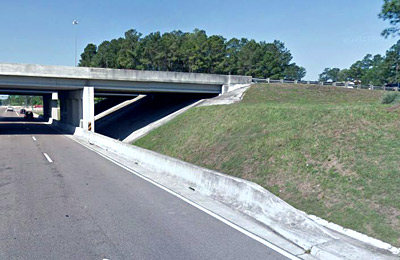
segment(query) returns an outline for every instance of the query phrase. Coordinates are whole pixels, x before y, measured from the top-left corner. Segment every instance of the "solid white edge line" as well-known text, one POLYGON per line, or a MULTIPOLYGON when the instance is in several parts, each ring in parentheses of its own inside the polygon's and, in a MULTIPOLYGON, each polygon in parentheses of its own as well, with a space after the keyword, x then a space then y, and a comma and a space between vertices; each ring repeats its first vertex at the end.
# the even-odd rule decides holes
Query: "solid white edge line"
POLYGON ((36 136, 32 136, 32 138, 35 142, 36 141, 38 140, 34 137, 36 136))
POLYGON ((52 163, 53 162, 51 158, 49 157, 50 156, 45 153, 43 153, 46 158, 49 162, 50 163, 52 163))
POLYGON ((302 259, 292 254, 269 242, 258 236, 235 224, 215 213, 196 203, 158 183, 130 168, 101 153, 86 145, 78 141, 71 137, 67 136, 79 144, 83 145, 83 146, 115 164, 120 167, 132 173, 146 181, 171 194, 209 215, 229 226, 234 229, 266 246, 284 256, 292 260, 300 260, 302 259))

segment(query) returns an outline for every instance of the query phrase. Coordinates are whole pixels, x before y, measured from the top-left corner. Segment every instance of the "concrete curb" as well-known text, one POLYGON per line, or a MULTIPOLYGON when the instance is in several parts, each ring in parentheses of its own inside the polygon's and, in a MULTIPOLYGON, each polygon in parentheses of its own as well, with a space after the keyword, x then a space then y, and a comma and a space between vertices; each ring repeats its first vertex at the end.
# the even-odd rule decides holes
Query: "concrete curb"
MULTIPOLYGON (((399 249, 381 241, 342 227, 298 210, 293 207, 258 185, 254 183, 227 175, 191 164, 151 151, 115 140, 111 138, 70 126, 68 130, 74 130, 74 135, 117 155, 134 162, 152 171, 172 177, 184 182, 192 189, 202 194, 213 198, 257 220, 319 259, 358 259, 362 256, 368 256, 370 251, 374 259, 393 259, 387 253, 395 257, 399 255, 399 249), (347 241, 342 241, 329 230, 333 230, 362 242, 361 249, 353 245, 347 245, 347 241), (350 258, 344 255, 355 248, 355 252, 350 258), (367 250, 368 245, 373 245, 376 249, 367 250), (336 250, 342 246, 345 253, 336 250)), ((65 125, 56 121, 53 123, 65 129, 65 125)))
POLYGON ((341 226, 325 220, 316 216, 312 215, 308 215, 311 219, 322 226, 326 227, 339 233, 343 234, 347 236, 363 242, 374 246, 381 249, 386 250, 390 252, 395 255, 399 255, 400 253, 400 248, 397 248, 387 243, 358 232, 350 229, 345 228, 341 226))
POLYGON ((199 103, 199 107, 205 106, 222 105, 227 105, 242 101, 247 89, 251 87, 251 84, 240 84, 233 86, 229 87, 229 92, 214 98, 203 100, 205 101, 200 104, 199 103))

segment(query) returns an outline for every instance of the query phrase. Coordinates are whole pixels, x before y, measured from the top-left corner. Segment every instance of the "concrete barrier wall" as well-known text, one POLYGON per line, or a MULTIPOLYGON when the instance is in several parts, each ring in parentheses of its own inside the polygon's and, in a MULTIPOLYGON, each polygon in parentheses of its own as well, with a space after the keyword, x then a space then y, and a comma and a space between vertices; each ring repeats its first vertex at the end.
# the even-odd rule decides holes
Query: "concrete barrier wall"
POLYGON ((158 82, 202 84, 213 84, 217 85, 232 84, 250 84, 253 78, 249 76, 224 75, 197 73, 172 72, 158 71, 149 71, 133 70, 115 69, 93 68, 58 66, 54 66, 31 64, 0 63, 0 76, 25 76, 34 77, 57 78, 69 79, 98 80, 128 81, 139 82, 158 82))
POLYGON ((317 244, 325 243, 336 239, 333 235, 310 219, 305 213, 299 211, 266 190, 257 184, 240 179, 207 169, 145 149, 127 144, 121 142, 95 133, 85 131, 76 127, 75 135, 83 138, 91 144, 99 146, 127 159, 131 160, 148 169, 160 174, 164 174, 182 181, 195 190, 195 191, 214 198, 256 219, 306 250, 310 249, 317 244))
MULTIPOLYGON (((168 176, 179 181, 196 192, 209 196, 257 220, 305 250, 310 250, 312 255, 319 256, 323 259, 342 259, 343 252, 336 252, 337 246, 340 245, 350 251, 346 253, 354 256, 358 259, 366 253, 377 252, 377 248, 381 249, 396 255, 400 255, 400 249, 389 244, 326 221, 298 210, 255 183, 240 179, 207 169, 145 149, 120 142, 111 138, 70 126, 54 120, 53 124, 63 129, 67 129, 83 142, 88 142, 135 163, 155 173, 168 176), (348 243, 348 238, 343 240, 333 235, 332 230, 367 244, 354 246, 348 243), (372 251, 361 249, 371 246, 375 247, 372 251), (324 254, 329 257, 322 257, 324 254)), ((388 259, 379 257, 373 253, 379 259, 388 259)))

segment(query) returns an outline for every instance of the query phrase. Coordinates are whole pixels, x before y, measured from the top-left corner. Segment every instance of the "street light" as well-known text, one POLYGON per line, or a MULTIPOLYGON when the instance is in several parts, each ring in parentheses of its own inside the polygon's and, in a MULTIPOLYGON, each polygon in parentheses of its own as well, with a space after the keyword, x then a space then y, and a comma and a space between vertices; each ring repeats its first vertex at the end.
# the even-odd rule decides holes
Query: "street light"
MULTIPOLYGON (((75 27, 75 68, 77 65, 77 30, 76 26, 75 27)), ((77 20, 73 20, 72 25, 73 23, 73 25, 78 25, 78 21, 77 20)))

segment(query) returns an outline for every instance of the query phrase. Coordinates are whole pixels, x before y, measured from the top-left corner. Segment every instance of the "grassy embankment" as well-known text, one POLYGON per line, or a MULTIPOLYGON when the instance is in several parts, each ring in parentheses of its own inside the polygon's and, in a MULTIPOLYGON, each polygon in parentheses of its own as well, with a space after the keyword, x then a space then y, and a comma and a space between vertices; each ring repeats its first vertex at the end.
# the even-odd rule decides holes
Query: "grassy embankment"
POLYGON ((309 213, 396 245, 400 247, 400 109, 387 109, 391 106, 379 104, 383 91, 356 90, 331 87, 270 84, 272 85, 255 85, 248 90, 242 102, 230 105, 194 108, 139 140, 135 144, 176 158, 258 183, 294 206, 309 213))

